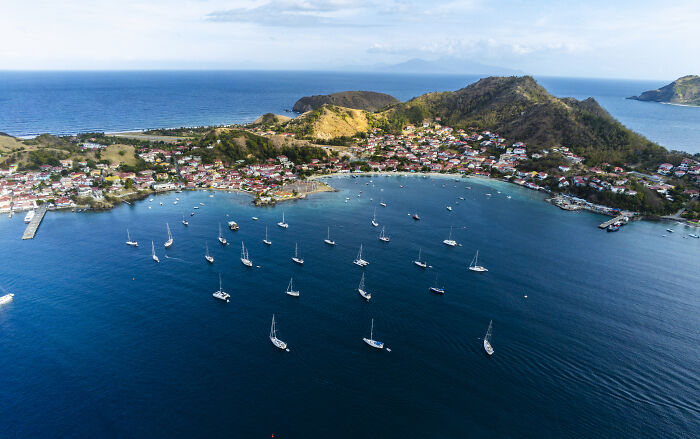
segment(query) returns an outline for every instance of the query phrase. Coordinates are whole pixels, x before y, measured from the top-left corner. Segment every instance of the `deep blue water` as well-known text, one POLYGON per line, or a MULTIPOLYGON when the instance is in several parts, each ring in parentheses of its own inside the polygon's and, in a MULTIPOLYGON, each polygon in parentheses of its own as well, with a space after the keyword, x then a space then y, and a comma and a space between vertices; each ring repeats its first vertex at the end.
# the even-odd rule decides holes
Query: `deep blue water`
POLYGON ((635 222, 612 234, 596 228, 603 218, 594 214, 565 212, 541 201, 540 194, 496 181, 380 177, 366 178, 329 180, 340 191, 263 209, 253 207, 246 195, 197 192, 163 195, 101 213, 48 212, 35 240, 22 241, 22 216, 0 218, 0 285, 17 296, 0 313, 0 437, 276 437, 281 438, 344 437, 692 438, 700 431, 700 306, 697 269, 700 241, 682 238, 693 230, 675 225, 676 233, 665 237, 667 223, 635 222), (363 242, 367 287, 374 295, 368 304, 355 291, 363 270, 351 263, 363 242), (267 339, 272 313, 277 319, 280 338, 289 343, 291 353, 277 351, 267 339), (217 225, 233 218, 242 226, 239 232, 223 231, 232 244, 224 249, 216 242, 217 225), (389 207, 377 207, 377 218, 392 238, 388 245, 379 241, 370 221, 374 208, 382 198, 389 207), (373 317, 376 334, 393 352, 374 350, 362 343, 373 317), (492 318, 494 355, 487 359, 480 342, 492 318), (232 300, 227 305, 212 298, 220 273, 232 300), (466 268, 477 249, 489 273, 474 274, 466 268), (240 242, 245 241, 256 268, 247 269, 239 262, 240 242), (437 273, 447 292, 443 297, 427 292, 437 273), (178 220, 200 202, 204 203, 185 229, 178 220), (291 275, 302 296, 296 299, 283 294, 291 275), (420 247, 431 268, 423 271, 412 264, 420 247), (305 264, 302 268, 289 260, 298 241, 305 264), (174 246, 165 252, 166 222, 173 228, 174 246), (126 227, 141 245, 136 249, 124 245, 126 227), (442 245, 452 225, 459 248, 442 245), (206 240, 216 261, 211 267, 202 257, 206 240), (338 245, 333 249, 323 243, 328 225, 338 245), (150 260, 150 240, 155 240, 161 264, 150 260), (276 226, 283 211, 290 226, 286 231, 276 226), (272 245, 261 243, 267 225, 272 245), (419 212, 422 221, 411 220, 411 212, 419 212))
MULTIPOLYGON (((90 131, 122 131, 153 128, 250 122, 265 112, 285 113, 301 96, 359 89, 386 92, 403 101, 430 91, 456 90, 478 80, 475 75, 404 75, 322 72, 181 71, 119 72, 0 72, 0 131, 19 136, 35 135, 40 133, 67 134, 90 131)), ((643 81, 537 77, 538 81, 552 93, 561 97, 570 96, 582 99, 594 96, 610 113, 624 124, 666 147, 695 153, 700 151, 700 108, 684 107, 633 101, 624 98, 667 84, 671 80, 643 81)))

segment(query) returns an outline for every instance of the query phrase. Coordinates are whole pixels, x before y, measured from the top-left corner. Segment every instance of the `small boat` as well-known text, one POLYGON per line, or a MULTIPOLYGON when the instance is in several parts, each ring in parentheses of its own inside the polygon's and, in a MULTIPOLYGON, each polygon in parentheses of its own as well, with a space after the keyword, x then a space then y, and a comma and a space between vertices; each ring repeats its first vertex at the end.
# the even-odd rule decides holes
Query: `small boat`
POLYGON ((414 261, 414 264, 421 268, 425 269, 427 267, 427 263, 425 261, 421 261, 421 253, 422 249, 419 249, 419 252, 418 259, 414 261))
POLYGON ((293 287, 293 278, 290 278, 290 282, 285 292, 288 295, 295 297, 299 297, 300 293, 298 290, 294 290, 293 287))
POLYGON ((674 233, 674 230, 669 228, 665 229, 670 233, 674 233))
POLYGON ((493 355, 494 351, 494 350, 491 345, 492 322, 492 320, 491 320, 485 336, 483 342, 483 346, 485 351, 489 356, 493 355))
POLYGON ((385 227, 384 225, 378 239, 384 242, 390 242, 390 237, 386 236, 385 233, 385 227))
POLYGON ((253 220, 257 221, 259 218, 254 216, 253 218, 252 216, 252 220, 253 220))
POLYGON ((271 328, 269 338, 273 345, 278 348, 284 350, 288 350, 287 348, 287 344, 279 339, 277 336, 275 324, 275 319, 273 314, 271 328))
POLYGON ((611 224, 606 228, 607 232, 615 232, 619 231, 621 224, 618 222, 614 222, 616 223, 611 224))
POLYGON ((133 241, 130 237, 129 231, 127 228, 127 238, 126 245, 132 246, 134 247, 138 247, 138 243, 137 241, 133 241))
POLYGON ((384 347, 384 343, 373 339, 373 318, 371 322, 371 327, 370 338, 363 338, 363 341, 370 346, 378 349, 382 349, 384 347))
POLYGON ((378 227, 379 223, 376 220, 376 208, 375 206, 374 214, 373 218, 371 222, 372 226, 377 227, 378 227))
POLYGON ((190 216, 194 216, 194 214, 196 213, 192 212, 191 211, 190 216))
POLYGON ((177 199, 176 201, 173 202, 174 205, 177 205, 178 203, 177 199))
POLYGON ((298 263, 296 264, 303 265, 304 263, 304 259, 299 257, 298 254, 298 244, 295 243, 295 253, 294 257, 292 257, 293 262, 298 263))
POLYGON ((333 246, 335 245, 335 241, 330 239, 330 229, 328 226, 328 231, 327 238, 323 241, 327 244, 333 246))
POLYGON ((695 234, 689 234, 688 236, 692 238, 699 239, 700 237, 699 235, 695 234))
POLYGON ((235 231, 239 230, 239 228, 238 224, 234 221, 229 221, 228 224, 229 229, 233 231, 235 231))
POLYGON ((369 265, 369 262, 363 259, 362 258, 362 244, 361 244, 357 258, 353 261, 354 264, 363 267, 369 265))
POLYGON ((169 227, 168 223, 166 223, 166 226, 168 234, 168 239, 164 244, 165 248, 169 248, 171 247, 173 243, 173 239, 171 231, 169 227))
POLYGON ((452 207, 448 205, 446 208, 448 211, 452 211, 452 207))
POLYGON ((160 202, 161 207, 163 204, 163 202, 160 202))
POLYGON ((192 207, 195 209, 199 209, 199 207, 197 206, 192 207))
POLYGON ((414 213, 412 217, 415 220, 420 220, 420 218, 417 213, 414 213))
POLYGON ((450 233, 448 239, 443 240, 443 242, 444 244, 449 246, 454 247, 458 244, 457 243, 456 241, 452 239, 452 226, 450 229, 450 233))
POLYGON ((155 199, 151 198, 150 197, 149 202, 153 202, 153 200, 155 199))
POLYGON ((202 202, 198 203, 201 205, 199 206, 203 206, 206 205, 202 202))
POLYGON ((185 220, 184 214, 182 217, 182 221, 181 221, 184 226, 188 226, 189 224, 187 220, 185 220))
POLYGON ((465 200, 465 198, 463 197, 459 197, 460 200, 465 200))
POLYGON ((35 212, 32 210, 30 210, 26 215, 24 219, 24 221, 26 224, 30 223, 34 216, 35 216, 35 212))
POLYGON ((485 272, 489 271, 485 267, 478 265, 478 251, 477 249, 475 256, 470 264, 469 269, 469 270, 477 272, 485 272))
POLYGON ((218 238, 219 242, 223 245, 227 245, 227 240, 223 237, 222 232, 221 225, 219 222, 219 233, 218 238))
POLYGON ((159 261, 159 259, 155 252, 154 246, 154 242, 152 240, 152 258, 157 264, 159 261))
POLYGON ((3 305, 12 301, 14 296, 13 292, 2 296, 0 296, 0 305, 3 305))
POLYGON ((438 286, 437 279, 438 281, 438 277, 436 274, 434 286, 431 286, 429 289, 430 292, 441 295, 445 293, 444 287, 442 287, 438 286))
POLYGON ((387 207, 387 204, 384 202, 382 200, 379 204, 381 205, 379 206, 386 207, 387 207))
POLYGON ((272 244, 272 243, 268 238, 268 229, 266 226, 266 232, 265 239, 262 241, 268 246, 272 244))
POLYGON ((253 266, 252 262, 249 258, 248 252, 244 245, 243 241, 242 244, 242 248, 240 260, 241 260, 242 264, 248 267, 252 267, 253 266))
POLYGON ((224 301, 228 303, 229 301, 230 295, 222 290, 221 279, 221 275, 219 275, 219 279, 220 283, 219 288, 216 292, 213 293, 213 297, 220 300, 224 301))
POLYGON ((365 286, 364 282, 365 276, 363 272, 361 279, 358 289, 359 294, 366 300, 369 301, 371 298, 371 293, 370 293, 365 290, 365 286))
POLYGON ((210 264, 214 263, 214 258, 209 254, 208 247, 208 243, 205 243, 205 257, 206 261, 210 263, 210 264))
POLYGON ((284 213, 283 211, 282 220, 276 224, 278 225, 278 226, 286 229, 287 228, 289 227, 287 223, 285 222, 284 213))

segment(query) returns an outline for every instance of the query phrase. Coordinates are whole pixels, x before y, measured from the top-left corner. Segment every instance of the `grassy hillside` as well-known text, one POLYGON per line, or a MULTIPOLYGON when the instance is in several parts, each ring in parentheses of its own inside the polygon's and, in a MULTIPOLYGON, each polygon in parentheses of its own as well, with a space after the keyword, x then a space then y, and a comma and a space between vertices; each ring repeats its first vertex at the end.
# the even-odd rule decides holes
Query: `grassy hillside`
POLYGON ((328 105, 324 105, 318 109, 305 113, 298 117, 289 121, 283 126, 285 130, 293 132, 299 137, 320 140, 328 140, 340 137, 350 137, 360 133, 366 132, 371 128, 372 114, 365 111, 328 105))

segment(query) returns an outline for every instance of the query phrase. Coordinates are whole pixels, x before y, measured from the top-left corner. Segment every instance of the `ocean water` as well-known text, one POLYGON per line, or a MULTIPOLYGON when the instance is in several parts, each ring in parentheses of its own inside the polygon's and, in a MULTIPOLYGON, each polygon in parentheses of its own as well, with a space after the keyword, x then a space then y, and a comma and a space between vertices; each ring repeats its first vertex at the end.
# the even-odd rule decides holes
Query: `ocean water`
POLYGON ((22 216, 0 218, 0 286, 17 295, 0 312, 0 437, 276 437, 280 438, 345 437, 692 438, 700 431, 700 304, 697 287, 700 241, 686 237, 695 230, 674 225, 676 232, 665 237, 668 223, 634 222, 615 234, 597 229, 603 217, 589 213, 567 213, 543 202, 540 194, 497 181, 411 177, 359 177, 328 180, 337 190, 269 208, 255 208, 243 194, 195 192, 165 194, 106 212, 49 212, 33 241, 22 241, 22 216), (356 291, 363 270, 352 264, 361 243, 364 248, 366 287, 374 295, 368 303, 356 291), (273 312, 281 339, 289 343, 290 353, 276 350, 267 338, 273 312), (376 338, 385 342, 392 352, 374 350, 363 343, 374 317, 376 338), (387 245, 376 238, 380 230, 369 225, 374 209, 382 199, 389 206, 377 208, 377 219, 392 239, 387 245), (488 359, 480 344, 491 319, 495 354, 488 359), (478 274, 466 270, 476 250, 489 273, 478 274), (226 304, 214 299, 219 273, 232 302, 226 304), (245 268, 239 261, 241 240, 245 242, 256 268, 245 268), (292 298, 283 293, 292 275, 302 297, 292 298), (431 268, 421 270, 412 264, 420 249, 431 268), (447 293, 439 297, 427 291, 437 278, 447 293), (220 222, 231 245, 223 248, 216 240, 220 222), (174 246, 165 251, 166 221, 173 230, 174 246), (296 242, 305 261, 304 267, 291 262, 296 242), (453 249, 442 244, 451 229, 460 246, 453 249), (150 259, 150 240, 155 240, 160 265, 150 259), (210 266, 203 258, 206 241, 216 261, 210 266), (125 246, 127 226, 140 247, 125 246), (185 228, 179 221, 204 202, 185 228), (323 244, 329 226, 337 247, 323 244), (235 233, 224 227, 232 218, 241 226, 235 233), (275 226, 284 212, 289 228, 275 226), (272 247, 261 243, 267 226, 272 247))
MULTIPOLYGON (((29 136, 42 133, 65 134, 90 131, 124 131, 141 129, 251 122, 265 112, 284 113, 302 96, 349 90, 370 90, 388 93, 403 101, 427 92, 459 89, 478 80, 478 75, 407 75, 319 72, 180 71, 118 72, 16 72, 0 71, 0 131, 19 136, 29 136)), ((694 153, 700 152, 700 108, 676 106, 634 101, 624 98, 666 85, 671 80, 647 81, 537 77, 538 81, 552 93, 561 97, 569 96, 583 99, 593 96, 614 116, 627 126, 666 147, 694 153)))

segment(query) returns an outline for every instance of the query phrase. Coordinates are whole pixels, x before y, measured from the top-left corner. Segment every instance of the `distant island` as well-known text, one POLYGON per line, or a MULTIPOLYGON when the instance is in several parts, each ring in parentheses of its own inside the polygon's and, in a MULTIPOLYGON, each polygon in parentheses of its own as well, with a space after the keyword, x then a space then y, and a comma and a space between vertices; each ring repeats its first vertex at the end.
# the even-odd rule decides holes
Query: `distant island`
POLYGON ((642 95, 629 97, 628 99, 683 105, 700 106, 700 76, 694 75, 686 75, 659 89, 646 91, 641 94, 642 95))
POLYGON ((303 97, 296 102, 293 107, 293 111, 300 113, 314 110, 324 105, 331 105, 374 112, 393 104, 399 103, 399 100, 392 96, 387 94, 369 91, 345 91, 326 95, 316 95, 303 97))
POLYGON ((485 64, 475 61, 466 59, 451 57, 444 57, 434 60, 427 60, 419 58, 415 58, 394 64, 357 65, 345 66, 343 71, 356 71, 401 74, 438 74, 461 75, 481 75, 485 76, 494 75, 510 76, 511 75, 523 75, 522 71, 510 68, 485 64))

